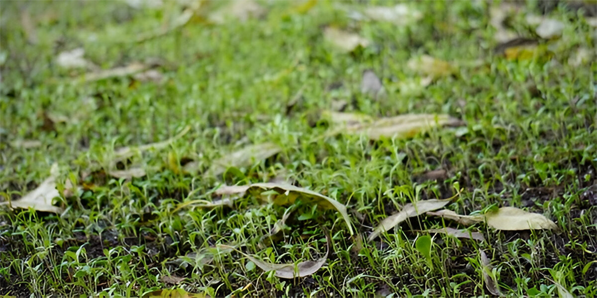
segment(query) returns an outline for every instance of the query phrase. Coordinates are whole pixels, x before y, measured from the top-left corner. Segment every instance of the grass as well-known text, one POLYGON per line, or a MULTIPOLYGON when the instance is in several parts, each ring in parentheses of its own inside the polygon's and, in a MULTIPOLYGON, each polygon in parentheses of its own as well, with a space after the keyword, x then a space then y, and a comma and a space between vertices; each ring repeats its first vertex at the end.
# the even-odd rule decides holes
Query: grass
MULTIPOLYGON (((4 1, 1 6, 0 179, 0 200, 16 199, 33 189, 47 177, 54 162, 62 167, 58 188, 70 177, 83 187, 71 198, 60 198, 67 210, 61 215, 25 210, 0 209, 0 294, 19 297, 40 296, 138 296, 156 289, 175 288, 221 296, 367 296, 395 293, 400 297, 465 297, 491 295, 485 286, 478 250, 486 251, 503 294, 511 296, 553 297, 561 294, 560 286, 576 296, 597 296, 597 265, 586 265, 597 257, 595 190, 596 173, 595 88, 596 64, 587 63, 576 66, 569 63, 579 48, 589 49, 595 59, 595 31, 580 15, 560 7, 548 15, 566 24, 562 40, 545 42, 554 57, 514 61, 493 53, 495 29, 488 25, 488 4, 478 1, 408 3, 425 15, 415 26, 402 27, 380 22, 361 22, 350 19, 343 7, 360 7, 359 3, 321 1, 307 13, 292 13, 293 2, 271 2, 264 18, 211 26, 196 16, 187 26, 141 44, 128 41, 165 23, 180 14, 180 7, 169 2, 161 9, 135 9, 122 2, 37 1, 33 2, 4 1), (420 216, 371 242, 363 241, 361 250, 338 213, 297 206, 299 216, 291 217, 284 238, 267 247, 260 242, 286 210, 273 204, 262 205, 252 194, 235 201, 233 208, 198 209, 188 208, 173 212, 180 202, 212 199, 212 192, 221 182, 229 185, 268 181, 276 177, 329 196, 348 206, 354 227, 365 238, 381 220, 410 201, 452 197, 460 187, 464 190, 448 208, 464 215, 495 206, 513 206, 544 215, 557 223, 560 231, 497 231, 480 224, 472 228, 485 234, 486 241, 479 242, 438 234, 434 236, 429 260, 415 248, 416 239, 426 234, 413 231, 457 225, 430 217, 420 216), (349 102, 347 110, 377 117, 413 113, 445 113, 466 121, 466 128, 433 130, 410 139, 386 139, 374 142, 360 136, 322 137, 329 125, 317 115, 329 108, 335 99, 349 102), (164 83, 136 82, 127 77, 77 84, 71 80, 85 71, 60 69, 54 61, 59 52, 84 47, 86 59, 104 70, 134 62, 156 63, 166 79, 164 83), (265 261, 284 263, 318 259, 326 253, 323 225, 332 233, 331 251, 325 266, 312 276, 287 281, 261 270, 236 251, 216 254, 211 264, 191 257, 185 265, 174 262, 178 257, 219 245, 232 245, 265 261), (95 163, 105 167, 115 148, 158 142, 173 136, 187 125, 192 130, 163 151, 151 150, 119 165, 140 164, 148 171, 143 178, 114 179, 100 170, 88 173, 95 163), (416 94, 400 94, 400 82, 420 76, 406 68, 407 60, 424 53, 456 65, 457 74, 440 78, 416 94), (234 168, 215 178, 202 175, 216 159, 245 146, 271 141, 283 148, 279 154, 248 167, 234 168), (356 32, 373 41, 371 46, 348 54, 335 51, 323 39, 323 27, 330 24, 356 32), (383 80, 388 96, 378 101, 360 92, 361 73, 370 68, 383 80), (37 43, 31 44, 20 22, 25 8, 34 19, 37 43), (198 173, 180 173, 178 164, 192 159, 198 163, 198 173), (37 140, 42 146, 28 149, 11 145, 18 140, 37 140), (431 180, 424 174, 442 168, 446 176, 431 180), (163 276, 185 277, 179 285, 164 283, 163 276), (290 110, 287 106, 294 98, 298 103, 290 110)), ((533 28, 520 15, 513 17, 512 26, 521 36, 534 36, 533 28)), ((522 8, 527 13, 537 13, 532 2, 522 8)))

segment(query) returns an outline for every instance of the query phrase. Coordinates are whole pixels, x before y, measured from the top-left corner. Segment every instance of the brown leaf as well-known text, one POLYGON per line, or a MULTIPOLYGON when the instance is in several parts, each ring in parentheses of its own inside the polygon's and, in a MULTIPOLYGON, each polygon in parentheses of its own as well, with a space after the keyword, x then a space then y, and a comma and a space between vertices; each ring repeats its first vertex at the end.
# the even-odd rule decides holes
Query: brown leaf
POLYGON ((300 197, 303 202, 315 204, 324 209, 334 209, 338 211, 345 221, 352 236, 354 233, 347 211, 346 206, 333 199, 313 191, 287 184, 281 183, 257 183, 250 185, 249 191, 262 198, 264 197, 263 192, 270 190, 276 191, 277 195, 274 195, 273 203, 284 206, 287 205, 292 205, 300 197))
POLYGON ((370 235, 368 239, 370 241, 378 237, 382 232, 391 230, 402 222, 411 217, 414 217, 429 211, 432 211, 443 207, 449 203, 453 199, 451 198, 449 199, 441 200, 435 199, 420 201, 412 203, 405 205, 403 209, 399 212, 392 215, 384 219, 375 229, 370 235))
POLYGON ((435 233, 439 233, 451 235, 458 238, 472 239, 480 241, 485 241, 484 235, 478 232, 472 232, 465 229, 461 230, 456 229, 448 227, 440 229, 432 229, 424 230, 423 232, 435 233))
POLYGON ((54 206, 52 203, 53 198, 61 196, 56 188, 56 179, 58 175, 58 164, 53 164, 51 171, 51 175, 45 180, 35 189, 19 199, 11 201, 0 202, 0 205, 7 205, 14 210, 15 208, 26 209, 31 208, 37 211, 50 212, 60 214, 64 211, 62 208, 54 206))
POLYGON ((483 250, 479 249, 480 257, 480 262, 483 272, 483 277, 487 290, 493 295, 498 296, 502 296, 502 293, 500 292, 497 280, 492 272, 492 267, 489 259, 483 250))
POLYGON ((169 284, 178 284, 182 282, 185 278, 181 277, 174 276, 170 276, 162 275, 161 278, 162 282, 169 284))
POLYGON ((311 261, 311 260, 298 263, 299 264, 274 264, 262 261, 250 255, 238 251, 260 268, 265 271, 275 271, 275 276, 285 279, 293 279, 297 277, 303 277, 311 275, 318 271, 325 263, 329 254, 330 249, 331 239, 326 231, 327 249, 325 256, 317 261, 311 261))

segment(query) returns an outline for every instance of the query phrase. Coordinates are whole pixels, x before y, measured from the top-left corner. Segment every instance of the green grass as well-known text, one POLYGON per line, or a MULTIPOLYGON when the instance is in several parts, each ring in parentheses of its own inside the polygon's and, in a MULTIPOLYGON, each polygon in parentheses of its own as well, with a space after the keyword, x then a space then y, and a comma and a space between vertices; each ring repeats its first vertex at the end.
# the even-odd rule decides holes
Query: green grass
MULTIPOLYGON (((181 13, 180 7, 169 2, 162 10, 134 9, 122 2, 2 1, 0 18, 0 199, 17 199, 45 180, 53 163, 61 165, 60 188, 69 176, 86 186, 73 197, 60 199, 67 210, 61 215, 0 208, 0 293, 21 297, 138 296, 151 290, 176 287, 217 296, 262 296, 366 297, 393 292, 399 297, 465 297, 490 295, 484 284, 478 250, 482 249, 490 259, 502 293, 511 296, 557 297, 559 284, 575 296, 597 296, 597 263, 584 270, 597 256, 597 210, 593 185, 597 180, 595 63, 568 64, 578 48, 589 49, 595 59, 595 30, 579 15, 559 7, 548 15, 565 23, 563 39, 546 43, 554 57, 515 61, 493 54, 495 29, 488 25, 488 6, 480 1, 408 3, 422 12, 425 18, 408 28, 385 23, 356 21, 348 17, 345 8, 360 8, 360 3, 321 1, 308 14, 287 13, 293 2, 263 4, 270 12, 260 19, 209 26, 196 17, 189 24, 162 37, 139 43, 126 42, 161 26, 181 13), (286 212, 284 207, 262 203, 250 194, 234 202, 233 208, 200 209, 188 208, 173 212, 179 203, 199 199, 212 200, 212 191, 222 183, 230 185, 269 181, 277 177, 331 197, 347 206, 355 229, 365 237, 384 218, 412 200, 452 197, 460 187, 464 190, 448 208, 463 215, 496 206, 512 206, 543 214, 558 224, 560 231, 500 232, 481 224, 472 227, 485 235, 484 243, 434 234, 429 260, 414 247, 420 230, 458 225, 429 217, 417 217, 359 248, 338 213, 298 206, 298 215, 290 218, 284 238, 267 247, 260 241, 286 212), (364 137, 343 135, 321 138, 330 125, 318 115, 331 107, 333 99, 348 101, 347 111, 378 117, 414 113, 443 113, 465 120, 466 128, 433 130, 410 139, 387 139, 373 142, 364 137), (157 62, 166 82, 133 84, 129 77, 77 84, 70 82, 84 70, 62 70, 54 61, 59 52, 84 47, 86 59, 104 70, 137 62, 157 62), (286 263, 318 259, 326 253, 324 225, 332 235, 331 251, 325 266, 312 276, 285 281, 261 270, 236 251, 216 254, 211 264, 189 258, 190 264, 175 263, 178 257, 219 245, 230 245, 269 262, 286 263), (137 154, 128 162, 146 167, 147 176, 130 180, 109 178, 102 171, 88 172, 96 163, 105 167, 114 148, 164 141, 189 125, 192 130, 166 149, 137 154), (406 68, 408 60, 424 53, 449 62, 457 68, 456 75, 440 78, 417 94, 400 94, 400 82, 420 76, 406 68), (276 156, 211 178, 202 175, 216 159, 248 145, 271 141, 283 148, 276 156), (372 40, 372 45, 349 54, 339 53, 323 40, 323 28, 326 24, 346 28, 372 40), (372 68, 384 83, 388 96, 377 101, 360 93, 361 73, 372 68), (37 44, 30 44, 20 22, 20 11, 26 8, 36 22, 37 44), (174 165, 189 158, 199 164, 198 173, 180 173, 174 165), (17 140, 39 140, 42 145, 28 150, 10 145, 17 140), (436 169, 446 169, 446 178, 426 180, 424 174, 436 169), (171 275, 186 278, 180 285, 165 284, 161 277, 171 275), (57 119, 53 128, 44 126, 44 114, 57 119), (299 102, 288 112, 287 104, 297 97, 299 102)), ((533 37, 534 29, 519 15, 510 23, 521 36, 533 37)), ((537 14, 532 3, 522 9, 537 14)))

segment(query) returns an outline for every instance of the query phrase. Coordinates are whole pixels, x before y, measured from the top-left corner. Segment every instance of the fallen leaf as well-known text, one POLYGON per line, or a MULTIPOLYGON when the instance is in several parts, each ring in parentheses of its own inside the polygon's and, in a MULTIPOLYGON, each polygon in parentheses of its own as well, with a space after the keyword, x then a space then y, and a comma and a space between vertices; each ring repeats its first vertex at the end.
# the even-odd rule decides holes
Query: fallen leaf
POLYGON ((447 177, 447 171, 443 169, 436 169, 438 170, 429 171, 422 175, 423 180, 427 181, 428 180, 437 180, 446 179, 447 177))
POLYGON ((382 82, 372 70, 365 70, 363 73, 361 83, 361 93, 369 95, 376 99, 384 94, 385 92, 382 82))
POLYGON ((527 230, 550 229, 557 229, 557 225, 552 221, 540 214, 530 213, 520 209, 512 207, 502 207, 495 211, 486 213, 482 215, 475 215, 471 216, 459 215, 452 211, 448 210, 442 210, 438 212, 428 212, 427 214, 454 220, 464 225, 470 225, 479 222, 486 222, 487 225, 498 230, 527 230))
POLYGON ((409 138, 414 136, 421 132, 427 131, 434 127, 439 127, 447 125, 454 126, 462 125, 463 123, 460 119, 453 118, 448 115, 418 114, 407 114, 389 118, 382 118, 369 125, 355 126, 348 127, 344 132, 348 134, 364 134, 373 140, 378 140, 384 137, 390 138, 394 137, 401 138, 409 138))
POLYGON ((423 16, 421 12, 404 4, 399 4, 392 7, 384 7, 380 6, 368 7, 363 11, 366 16, 370 19, 375 21, 388 22, 392 23, 396 25, 403 26, 414 24, 416 21, 420 20, 423 16))
POLYGON ((370 235, 368 239, 369 241, 373 240, 378 237, 381 233, 385 231, 387 232, 391 230, 402 222, 411 217, 417 216, 426 212, 436 210, 441 208, 448 204, 452 199, 451 197, 450 199, 440 200, 436 199, 426 200, 406 204, 403 209, 399 212, 392 215, 384 219, 375 229, 370 235))
POLYGON ((139 178, 144 177, 146 174, 145 170, 142 168, 137 167, 133 167, 126 170, 115 170, 109 171, 109 175, 116 178, 126 178, 124 179, 139 178))
POLYGON ((161 278, 162 282, 169 284, 178 284, 182 282, 185 278, 181 277, 173 276, 162 275, 161 278))
POLYGON ((251 18, 258 18, 262 17, 266 13, 265 9, 254 0, 232 0, 232 1, 220 9, 213 13, 209 16, 209 20, 217 24, 224 24, 229 19, 233 19, 241 22, 245 22, 251 18))
POLYGON ((476 240, 481 241, 485 241, 484 235, 478 232, 472 232, 465 229, 461 230, 456 229, 448 227, 445 228, 439 229, 431 229, 425 230, 422 232, 434 233, 438 233, 451 235, 457 238, 473 239, 476 240))
POLYGON ((59 191, 56 188, 56 179, 58 175, 58 165, 54 164, 52 167, 50 176, 45 180, 35 189, 19 199, 11 201, 0 202, 0 205, 7 205, 13 209, 18 208, 23 209, 27 209, 31 208, 37 211, 48 212, 59 214, 63 212, 63 209, 59 207, 53 206, 52 201, 54 197, 60 197, 59 191))
POLYGON ((142 297, 145 298, 205 298, 210 297, 206 295, 208 294, 202 293, 189 293, 182 289, 165 289, 163 290, 159 290, 144 294, 142 297))
POLYGON ((436 216, 444 218, 455 221, 463 225, 468 226, 472 225, 479 222, 483 222, 484 220, 483 216, 472 216, 460 215, 455 212, 451 210, 443 209, 445 210, 440 210, 436 212, 427 212, 426 214, 429 216, 436 216))
POLYGON ((131 76, 135 74, 143 71, 149 67, 145 65, 138 63, 133 63, 123 67, 118 67, 106 70, 103 70, 82 75, 78 80, 75 80, 75 82, 81 82, 83 83, 99 81, 107 79, 123 77, 131 76))
POLYGON ((495 296, 503 296, 499 289, 497 280, 496 279, 492 272, 492 267, 489 259, 483 250, 479 249, 480 255, 480 262, 482 269, 483 273, 483 277, 486 287, 491 294, 495 296))
POLYGON ((233 185, 235 186, 222 185, 215 191, 214 192, 215 195, 223 196, 224 195, 244 195, 244 193, 248 190, 250 186, 248 185, 233 185))
POLYGON ((344 219, 348 227, 351 234, 354 234, 352 226, 345 206, 337 201, 333 199, 313 191, 287 184, 279 183, 257 183, 250 185, 249 192, 263 198, 264 196, 263 192, 270 190, 274 190, 277 194, 273 200, 273 203, 284 206, 294 204, 297 198, 301 197, 301 200, 314 203, 319 207, 325 209, 334 209, 338 211, 344 219))
POLYGON ((160 83, 164 81, 164 78, 162 73, 156 70, 148 70, 146 71, 134 74, 133 77, 136 80, 142 82, 151 82, 159 84, 160 83))
POLYGON ((456 70, 447 62, 427 55, 423 55, 419 57, 414 57, 410 59, 407 63, 407 67, 415 72, 430 76, 434 78, 451 75, 456 70))
POLYGON ((347 126, 356 126, 363 125, 367 123, 372 123, 374 119, 370 116, 365 114, 355 113, 348 113, 329 111, 325 111, 322 113, 322 117, 331 121, 334 125, 347 126))
POLYGON ((549 229, 557 229, 557 225, 552 221, 540 214, 534 213, 530 213, 520 209, 512 207, 503 207, 494 212, 489 212, 484 214, 486 222, 489 226, 499 230, 526 230, 549 229))
POLYGON ((214 161, 212 165, 207 172, 210 175, 216 176, 225 172, 230 167, 244 167, 252 165, 256 162, 264 160, 280 152, 282 148, 277 145, 270 142, 249 146, 240 150, 227 155, 214 161))
POLYGON ((560 21, 552 19, 543 19, 537 28, 536 27, 536 32, 541 38, 548 39, 561 36, 565 27, 564 23, 560 21))
POLYGON ((370 44, 369 40, 362 37, 357 34, 344 31, 334 27, 327 27, 324 31, 324 39, 328 42, 333 45, 339 50, 346 53, 354 51, 358 46, 366 47, 370 44))
POLYGON ((232 245, 219 245, 215 247, 202 248, 197 252, 191 252, 184 256, 181 256, 173 260, 167 262, 168 264, 172 264, 180 266, 188 266, 197 267, 201 269, 206 265, 212 264, 214 257, 224 254, 228 254, 236 248, 232 245))
POLYGON ((163 142, 153 143, 135 147, 123 147, 118 149, 114 151, 114 154, 112 160, 112 164, 129 158, 133 156, 137 153, 142 153, 140 152, 146 151, 150 149, 159 150, 166 148, 175 141, 182 137, 189 131, 191 127, 187 126, 180 132, 175 136, 163 142))
POLYGON ((325 263, 329 254, 331 239, 326 231, 327 249, 326 253, 323 258, 322 258, 317 261, 311 261, 311 260, 298 263, 299 264, 274 264, 262 261, 250 255, 240 252, 257 266, 266 272, 271 271, 275 271, 275 276, 285 279, 293 279, 299 277, 303 277, 311 275, 318 271, 325 263))
POLYGON ((25 149, 36 148, 42 146, 42 142, 38 140, 17 140, 12 142, 11 141, 11 146, 17 148, 25 149))
POLYGON ((83 68, 88 66, 89 62, 83 58, 85 52, 83 48, 77 48, 70 51, 63 52, 59 53, 56 59, 56 62, 60 67, 68 69, 75 68, 83 68))

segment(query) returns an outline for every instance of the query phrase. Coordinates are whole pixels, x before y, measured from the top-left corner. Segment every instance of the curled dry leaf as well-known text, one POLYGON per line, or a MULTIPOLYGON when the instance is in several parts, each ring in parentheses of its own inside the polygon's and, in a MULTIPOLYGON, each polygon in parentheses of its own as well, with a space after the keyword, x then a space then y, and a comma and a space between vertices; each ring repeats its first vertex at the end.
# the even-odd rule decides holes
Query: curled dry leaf
POLYGON ((456 221, 464 225, 470 225, 479 222, 486 222, 488 226, 492 227, 498 230, 527 230, 550 229, 557 229, 557 225, 552 221, 540 214, 532 213, 513 207, 502 207, 496 211, 488 212, 483 215, 472 215, 474 216, 459 215, 452 211, 448 210, 443 210, 436 212, 427 212, 428 215, 438 216, 456 221))
POLYGON ((223 24, 230 19, 237 20, 241 22, 245 22, 251 18, 258 18, 262 17, 266 13, 265 9, 254 0, 233 0, 225 6, 213 13, 209 16, 209 20, 217 24, 223 24))
POLYGON ((385 92, 383 85, 381 81, 375 73, 371 70, 365 70, 363 73, 361 83, 361 92, 368 95, 372 96, 377 99, 379 97, 384 96, 385 92))
POLYGON ((364 134, 373 140, 378 140, 385 137, 390 138, 394 137, 401 138, 410 138, 421 132, 427 131, 434 127, 439 127, 447 125, 454 126, 458 126, 464 124, 461 120, 445 115, 421 114, 408 114, 389 118, 382 118, 369 125, 351 126, 344 131, 348 134, 364 134))
POLYGON ((182 282, 185 278, 181 277, 174 276, 170 276, 164 275, 165 276, 161 276, 162 283, 163 282, 169 284, 178 284, 182 282))
POLYGON ((131 76, 142 71, 146 70, 149 66, 139 63, 133 63, 123 67, 118 67, 106 70, 103 70, 96 72, 89 73, 82 76, 74 82, 80 82, 84 83, 89 82, 93 82, 107 79, 131 76))
POLYGON ((366 47, 371 43, 366 39, 357 34, 344 31, 334 27, 327 27, 324 31, 324 39, 328 42, 336 47, 339 51, 344 52, 351 52, 355 50, 358 46, 366 47))
POLYGON ((497 296, 503 296, 499 289, 497 280, 496 279, 492 272, 492 267, 489 259, 483 250, 479 249, 480 257, 480 262, 483 272, 483 277, 486 287, 491 294, 497 296))
POLYGON ((405 4, 399 4, 393 7, 384 7, 380 6, 368 7, 363 11, 366 16, 372 20, 376 21, 385 22, 389 22, 400 26, 404 26, 413 24, 422 18, 422 13, 416 9, 412 8, 405 4))
POLYGON ((458 238, 472 239, 480 241, 485 241, 484 235, 478 232, 472 232, 465 229, 461 230, 456 229, 448 227, 440 229, 431 229, 425 230, 422 232, 437 233, 446 234, 451 235, 458 238))
POLYGON ((262 198, 266 195, 262 194, 266 191, 273 190, 278 194, 273 198, 273 203, 284 206, 293 204, 299 197, 303 202, 314 203, 319 207, 325 209, 334 209, 338 211, 345 221, 352 236, 354 233, 345 205, 344 205, 333 199, 313 191, 287 184, 279 183, 258 183, 250 185, 249 192, 250 192, 262 198))
POLYGON ((206 295, 208 294, 202 293, 189 293, 182 289, 165 289, 163 290, 159 290, 144 294, 142 297, 145 298, 205 298, 210 297, 206 295))
POLYGON ((407 63, 407 67, 412 70, 421 74, 436 78, 453 74, 455 70, 450 63, 427 55, 423 55, 423 56, 411 58, 407 63))
POLYGON ((207 173, 210 175, 216 176, 223 173, 230 167, 242 167, 249 166, 255 163, 255 162, 264 160, 280 152, 282 148, 277 145, 269 142, 255 145, 252 145, 218 159, 214 161, 207 173))
POLYGON ((560 21, 552 19, 543 19, 537 28, 536 27, 536 32, 541 38, 548 39, 561 36, 565 27, 564 23, 560 21))
POLYGON ((248 190, 250 186, 248 185, 233 185, 235 186, 222 185, 215 191, 214 192, 215 195, 223 196, 230 195, 244 195, 244 193, 248 190))
POLYGON ((126 178, 124 179, 139 178, 143 177, 147 174, 146 173, 144 169, 139 167, 135 167, 124 170, 117 170, 109 171, 109 175, 116 178, 126 178))
POLYGON ((326 253, 323 258, 322 258, 317 261, 311 261, 311 260, 298 263, 299 264, 274 264, 262 261, 250 255, 240 252, 257 266, 265 271, 275 271, 275 276, 285 279, 293 279, 297 277, 303 277, 311 275, 318 271, 325 263, 329 254, 330 249, 331 239, 328 233, 326 231, 326 243, 327 249, 326 253))
POLYGON ((56 181, 58 174, 58 165, 54 164, 52 167, 50 176, 45 180, 35 189, 19 199, 12 201, 0 202, 0 205, 7 205, 11 208, 14 209, 18 208, 23 209, 31 208, 37 211, 48 212, 59 214, 63 212, 63 209, 52 204, 53 199, 60 196, 59 192, 56 188, 56 181))
POLYGON ((89 62, 83 58, 85 52, 83 48, 77 48, 72 50, 59 53, 56 59, 56 62, 60 67, 68 69, 75 68, 83 68, 88 66, 89 62))
POLYGON ((177 140, 183 136, 189 131, 191 127, 187 126, 180 132, 175 136, 165 141, 161 142, 148 144, 135 147, 123 147, 115 150, 114 155, 112 159, 112 164, 129 158, 133 156, 137 153, 142 153, 140 152, 146 151, 150 149, 159 150, 166 148, 172 143, 177 140))
POLYGON ((452 199, 453 198, 442 200, 435 199, 420 201, 412 203, 405 205, 403 209, 399 212, 392 215, 384 219, 375 229, 370 235, 368 239, 370 241, 378 237, 381 233, 385 231, 389 231, 402 222, 411 217, 417 216, 426 212, 436 210, 441 208, 448 204, 452 199))

